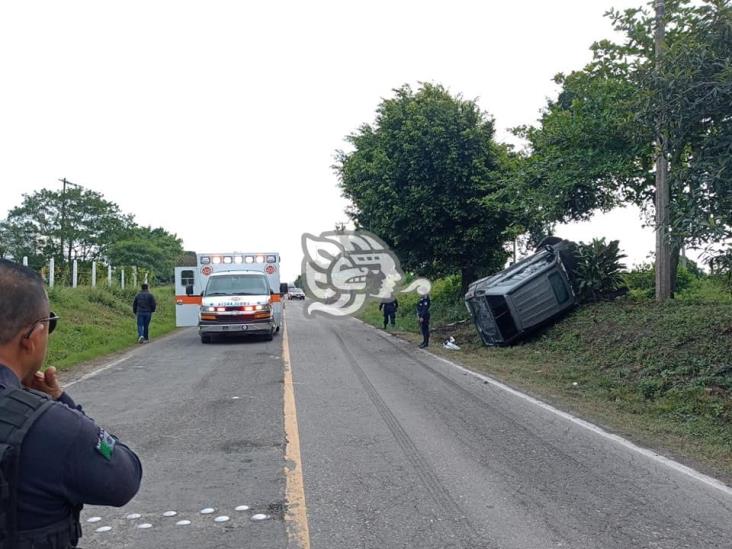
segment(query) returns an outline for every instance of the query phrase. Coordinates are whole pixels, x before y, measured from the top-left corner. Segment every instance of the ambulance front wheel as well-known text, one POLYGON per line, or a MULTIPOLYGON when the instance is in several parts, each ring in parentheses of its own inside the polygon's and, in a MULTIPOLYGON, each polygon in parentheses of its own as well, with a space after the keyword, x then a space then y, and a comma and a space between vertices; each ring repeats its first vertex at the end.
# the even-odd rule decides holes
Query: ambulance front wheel
POLYGON ((201 335, 201 343, 204 344, 210 344, 211 342, 211 336, 207 335, 201 335))
POLYGON ((271 331, 264 336, 265 341, 272 341, 274 336, 274 331, 271 331))

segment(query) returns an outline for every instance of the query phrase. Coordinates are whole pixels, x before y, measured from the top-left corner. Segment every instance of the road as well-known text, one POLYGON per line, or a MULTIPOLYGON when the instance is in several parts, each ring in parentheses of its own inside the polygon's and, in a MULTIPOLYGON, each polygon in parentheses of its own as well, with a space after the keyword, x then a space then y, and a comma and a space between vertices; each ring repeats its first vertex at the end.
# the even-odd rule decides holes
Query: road
POLYGON ((203 346, 192 328, 137 348, 91 375, 74 381, 67 390, 99 422, 138 451, 144 466, 144 483, 138 496, 123 509, 92 507, 84 509, 82 547, 189 548, 283 548, 305 543, 314 548, 631 548, 732 547, 732 490, 506 388, 455 366, 351 319, 307 319, 301 303, 287 303, 287 332, 268 342, 242 339, 203 346), (286 395, 293 394, 298 421, 284 411, 286 395), (300 492, 305 501, 287 507, 300 492))

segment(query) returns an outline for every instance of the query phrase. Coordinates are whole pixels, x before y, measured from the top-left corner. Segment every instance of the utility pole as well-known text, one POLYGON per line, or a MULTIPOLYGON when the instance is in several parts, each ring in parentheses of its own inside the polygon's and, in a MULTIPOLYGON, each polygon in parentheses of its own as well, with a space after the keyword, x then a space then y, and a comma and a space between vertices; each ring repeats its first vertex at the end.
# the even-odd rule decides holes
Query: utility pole
MULTIPOLYGON (((668 182, 667 141, 664 132, 665 128, 666 108, 663 104, 657 106, 656 135, 656 243, 655 270, 656 302, 663 302, 670 298, 672 285, 671 274, 671 254, 669 238, 669 210, 670 194, 668 182)), ((662 71, 665 46, 665 0, 655 0, 655 47, 656 69, 659 75, 662 71)))
POLYGON ((69 181, 65 178, 59 180, 63 184, 62 188, 61 207, 61 215, 60 230, 61 234, 60 239, 61 261, 61 265, 62 273, 64 272, 64 251, 65 223, 65 211, 66 201, 65 197, 66 193, 66 186, 68 185, 75 186, 80 188, 82 186, 69 181))

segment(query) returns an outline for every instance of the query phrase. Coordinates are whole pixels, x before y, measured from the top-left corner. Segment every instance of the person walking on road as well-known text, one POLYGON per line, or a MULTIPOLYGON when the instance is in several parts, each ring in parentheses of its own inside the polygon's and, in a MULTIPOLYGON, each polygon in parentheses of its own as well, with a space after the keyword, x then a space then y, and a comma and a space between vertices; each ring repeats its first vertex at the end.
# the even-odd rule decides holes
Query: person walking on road
POLYGON ((152 315, 156 310, 156 302, 154 296, 150 293, 148 284, 142 284, 141 290, 136 296, 133 303, 133 313, 137 316, 138 343, 149 343, 149 326, 151 321, 152 315))
POLYGON ((379 310, 384 312, 383 313, 384 320, 383 321, 384 325, 383 329, 386 330, 390 321, 392 328, 396 327, 395 326, 396 313, 398 309, 398 301, 395 297, 394 299, 382 301, 379 305, 379 310))
POLYGON ((420 330, 424 341, 419 345, 419 348, 426 348, 429 344, 429 332, 430 310, 431 303, 429 294, 426 294, 421 297, 416 306, 417 318, 420 325, 420 330))
POLYGON ((40 371, 46 357, 49 338, 60 320, 50 309, 42 278, 32 270, 6 260, 0 260, 0 470, 5 484, 0 492, 0 547, 18 549, 68 549, 76 547, 81 536, 80 513, 84 504, 121 507, 129 502, 139 490, 143 467, 135 453, 88 417, 60 385, 53 367, 40 371))

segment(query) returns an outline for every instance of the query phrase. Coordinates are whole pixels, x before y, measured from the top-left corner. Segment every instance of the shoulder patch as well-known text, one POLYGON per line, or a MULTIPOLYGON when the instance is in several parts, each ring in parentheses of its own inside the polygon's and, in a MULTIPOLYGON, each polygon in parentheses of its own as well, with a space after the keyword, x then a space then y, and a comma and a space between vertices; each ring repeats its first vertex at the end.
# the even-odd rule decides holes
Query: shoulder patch
POLYGON ((97 443, 95 448, 106 460, 110 461, 116 444, 116 439, 100 427, 98 430, 98 438, 97 443))

